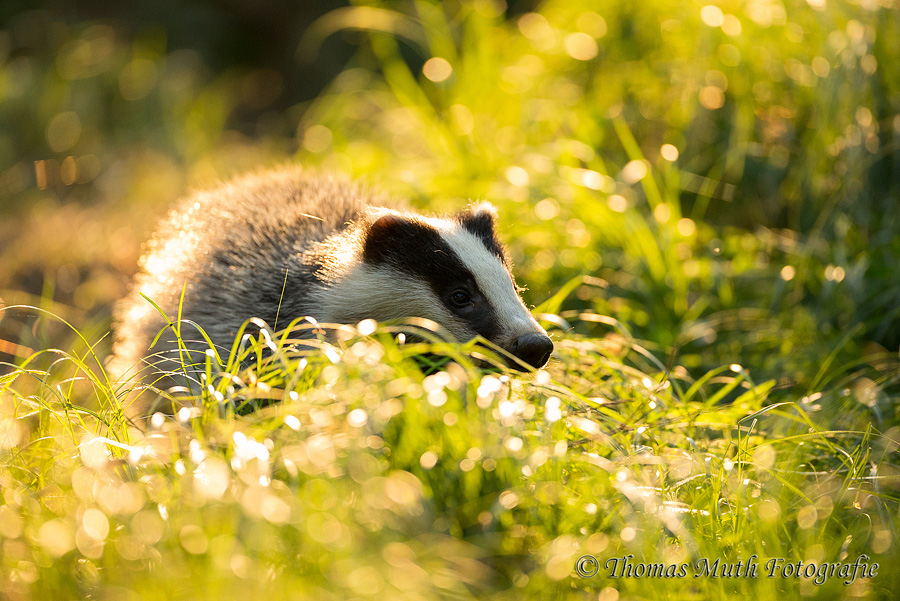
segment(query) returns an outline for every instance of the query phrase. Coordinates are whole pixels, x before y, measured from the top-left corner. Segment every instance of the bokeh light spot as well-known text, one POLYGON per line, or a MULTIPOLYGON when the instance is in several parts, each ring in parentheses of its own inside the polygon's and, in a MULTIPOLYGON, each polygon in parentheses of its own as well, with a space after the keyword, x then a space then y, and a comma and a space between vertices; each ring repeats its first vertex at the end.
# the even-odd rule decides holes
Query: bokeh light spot
POLYGON ((674 145, 670 144, 662 144, 660 152, 662 157, 669 162, 673 162, 677 160, 679 156, 679 151, 674 145))
POLYGON ((700 13, 703 23, 711 27, 720 27, 724 21, 724 13, 718 6, 712 5, 707 5, 702 7, 700 13))
POLYGON ((330 129, 322 125, 317 124, 309 127, 303 132, 302 141, 303 147, 310 152, 316 153, 320 153, 324 152, 330 148, 332 144, 333 135, 330 129))
POLYGON ((515 186, 520 187, 528 186, 530 180, 528 172, 520 166, 510 166, 505 171, 505 176, 508 181, 515 186))
POLYGON ((432 57, 426 61, 422 68, 422 71, 426 78, 434 82, 441 82, 446 80, 452 75, 453 69, 449 62, 445 59, 440 57, 432 57))
POLYGON ((591 60, 597 56, 599 49, 596 40, 588 34, 580 32, 569 34, 565 39, 564 46, 567 54, 573 58, 583 61, 591 60))
POLYGON ((595 38, 603 37, 607 33, 608 29, 607 23, 603 17, 595 12, 591 11, 587 11, 582 13, 577 17, 576 22, 579 30, 595 38))
POLYGON ((78 141, 82 132, 82 126, 80 118, 75 112, 70 111, 66 111, 58 114, 51 119, 46 129, 46 138, 51 149, 56 152, 63 152, 73 147, 78 141))
POLYGON ((702 106, 710 110, 716 110, 722 108, 725 102, 725 97, 723 92, 718 86, 704 86, 699 93, 699 99, 702 106))
POLYGON ((608 197, 607 202, 609 208, 615 212, 622 213, 628 208, 628 203, 626 198, 620 195, 612 195, 608 197))
POLYGON ((648 173, 648 168, 646 162, 643 160, 631 160, 622 168, 622 177, 624 181, 630 184, 636 183, 646 177, 648 173))
POLYGON ((676 225, 676 228, 679 234, 686 237, 690 237, 695 233, 696 229, 696 224, 692 219, 688 218, 680 218, 676 225))

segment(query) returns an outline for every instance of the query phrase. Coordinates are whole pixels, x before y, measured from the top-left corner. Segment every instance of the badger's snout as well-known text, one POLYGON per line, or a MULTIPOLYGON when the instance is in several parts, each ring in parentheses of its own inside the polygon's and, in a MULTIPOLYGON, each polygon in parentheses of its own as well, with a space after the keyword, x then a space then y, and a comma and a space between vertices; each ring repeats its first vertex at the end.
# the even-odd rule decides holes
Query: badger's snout
POLYGON ((542 333, 532 332, 519 337, 513 343, 509 351, 513 355, 535 368, 540 368, 546 364, 553 350, 553 344, 551 340, 547 335, 542 333))

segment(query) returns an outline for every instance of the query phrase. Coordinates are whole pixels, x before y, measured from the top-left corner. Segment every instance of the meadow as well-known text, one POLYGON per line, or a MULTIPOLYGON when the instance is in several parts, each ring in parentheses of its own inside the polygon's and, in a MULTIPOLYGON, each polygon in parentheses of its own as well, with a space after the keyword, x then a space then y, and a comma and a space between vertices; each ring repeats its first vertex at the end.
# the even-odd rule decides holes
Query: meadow
POLYGON ((895 599, 900 585, 900 283, 900 8, 894 0, 724 0, 713 2, 544 0, 413 1, 344 5, 310 17, 283 41, 293 3, 274 2, 265 19, 228 4, 186 5, 178 20, 167 16, 179 3, 135 4, 135 16, 79 12, 67 1, 36 8, 11 1, 0 13, 0 595, 17 599, 595 599, 895 599), (534 373, 510 372, 472 344, 405 341, 396 326, 364 322, 335 329, 298 352, 291 329, 249 337, 191 398, 194 407, 133 424, 124 409, 140 388, 136 377, 114 381, 105 370, 112 304, 126 292, 142 243, 179 196, 237 174, 289 162, 360 178, 422 210, 450 212, 482 197, 495 203, 525 300, 555 340, 552 362, 534 373))

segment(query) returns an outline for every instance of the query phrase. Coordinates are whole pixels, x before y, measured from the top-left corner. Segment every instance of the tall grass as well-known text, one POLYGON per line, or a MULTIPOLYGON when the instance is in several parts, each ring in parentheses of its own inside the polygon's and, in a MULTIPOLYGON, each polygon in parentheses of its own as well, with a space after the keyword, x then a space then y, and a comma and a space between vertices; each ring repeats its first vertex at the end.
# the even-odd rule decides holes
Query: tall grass
POLYGON ((498 368, 486 373, 467 357, 471 350, 444 344, 398 343, 396 328, 345 327, 311 353, 282 346, 292 338, 267 335, 245 342, 249 356, 276 341, 276 352, 265 362, 214 378, 203 397, 171 418, 156 413, 142 429, 116 418, 127 391, 105 382, 97 367, 68 355, 44 370, 24 365, 3 381, 4 413, 4 592, 12 597, 59 598, 86 594, 122 598, 229 598, 275 596, 290 598, 380 598, 411 595, 428 598, 528 598, 605 596, 729 598, 738 595, 783 594, 842 599, 846 594, 886 598, 895 559, 897 498, 890 485, 896 443, 851 416, 836 429, 835 391, 782 403, 769 404, 773 382, 756 382, 740 365, 725 366, 694 381, 683 368, 663 364, 636 340, 621 335, 621 325, 609 322, 610 337, 558 336, 556 358, 549 368, 524 378, 498 368), (862 553, 879 563, 881 576, 845 585, 835 576, 821 586, 806 578, 693 578, 695 562, 782 558, 789 562, 851 562, 862 553), (608 569, 589 579, 573 574, 576 558, 590 554, 601 560, 631 556, 635 563, 690 564, 688 578, 611 578, 608 569), (425 351, 450 354, 456 361, 426 376, 415 357, 425 351), (245 402, 264 406, 248 416, 234 410, 245 402))

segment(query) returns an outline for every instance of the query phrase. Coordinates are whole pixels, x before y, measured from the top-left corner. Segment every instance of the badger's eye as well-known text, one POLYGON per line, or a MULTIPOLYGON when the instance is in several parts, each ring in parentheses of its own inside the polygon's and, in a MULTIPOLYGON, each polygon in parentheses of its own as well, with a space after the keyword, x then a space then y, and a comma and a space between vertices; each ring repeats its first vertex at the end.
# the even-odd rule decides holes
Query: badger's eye
POLYGON ((465 290, 461 289, 457 289, 451 294, 450 298, 450 302, 454 307, 458 308, 462 308, 471 304, 471 298, 469 294, 465 290))

